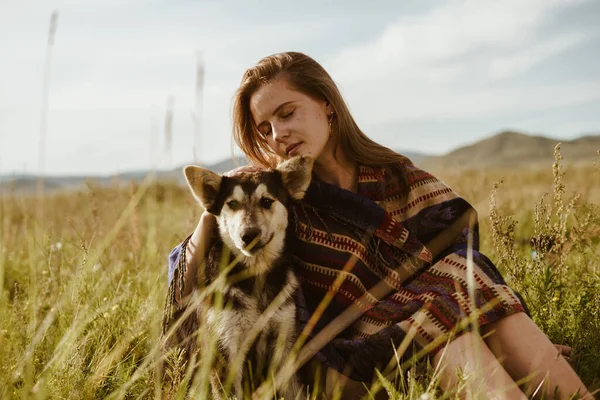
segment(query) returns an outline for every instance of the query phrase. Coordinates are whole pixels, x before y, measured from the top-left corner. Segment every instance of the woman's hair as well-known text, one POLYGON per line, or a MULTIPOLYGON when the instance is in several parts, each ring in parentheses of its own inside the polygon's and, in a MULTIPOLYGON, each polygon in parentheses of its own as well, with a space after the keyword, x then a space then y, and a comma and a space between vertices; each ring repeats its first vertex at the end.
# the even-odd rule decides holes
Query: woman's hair
POLYGON ((297 52, 285 52, 271 55, 260 60, 256 65, 245 72, 240 86, 235 95, 233 105, 233 138, 252 164, 273 168, 281 160, 269 147, 264 137, 259 133, 250 111, 250 98, 260 87, 273 81, 278 78, 284 78, 293 89, 305 94, 316 100, 326 101, 333 107, 334 113, 331 123, 332 135, 335 141, 334 158, 339 147, 348 159, 364 165, 375 166, 397 165, 399 163, 411 163, 407 158, 373 141, 362 132, 354 120, 334 81, 319 63, 305 54, 297 52))

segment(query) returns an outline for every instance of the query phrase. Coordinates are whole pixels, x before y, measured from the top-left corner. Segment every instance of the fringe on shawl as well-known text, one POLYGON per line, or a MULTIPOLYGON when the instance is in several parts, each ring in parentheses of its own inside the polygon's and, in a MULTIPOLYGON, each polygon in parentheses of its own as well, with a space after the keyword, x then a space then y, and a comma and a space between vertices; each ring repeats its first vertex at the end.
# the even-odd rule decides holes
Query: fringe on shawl
POLYGON ((176 300, 176 288, 179 287, 179 293, 183 295, 185 287, 185 274, 187 270, 186 255, 187 245, 192 237, 191 233, 180 245, 181 249, 180 251, 177 265, 174 271, 173 278, 170 283, 168 291, 165 300, 165 304, 163 314, 163 335, 166 334, 171 321, 175 313, 181 309, 181 305, 176 300))

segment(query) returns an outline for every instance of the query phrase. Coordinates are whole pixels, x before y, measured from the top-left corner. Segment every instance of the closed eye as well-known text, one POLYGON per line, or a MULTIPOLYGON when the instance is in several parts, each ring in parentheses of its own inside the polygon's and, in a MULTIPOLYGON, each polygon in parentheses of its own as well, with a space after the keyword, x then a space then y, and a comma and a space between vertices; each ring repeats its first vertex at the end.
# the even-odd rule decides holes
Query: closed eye
POLYGON ((264 137, 268 137, 271 133, 271 129, 270 125, 266 124, 263 124, 262 126, 258 128, 259 133, 264 137))
POLYGON ((295 110, 296 109, 294 109, 290 111, 284 114, 284 113, 281 114, 281 118, 284 119, 285 119, 293 115, 295 110))
POLYGON ((260 199, 260 204, 263 209, 270 209, 271 205, 273 204, 274 200, 264 197, 260 199))
MULTIPOLYGON (((259 132, 263 137, 267 137, 271 134, 272 130, 270 124, 269 124, 265 121, 257 128, 259 132)), ((290 110, 285 110, 285 112, 280 112, 279 114, 279 118, 283 120, 284 120, 290 117, 294 114, 295 110, 295 108, 294 108, 290 110)))

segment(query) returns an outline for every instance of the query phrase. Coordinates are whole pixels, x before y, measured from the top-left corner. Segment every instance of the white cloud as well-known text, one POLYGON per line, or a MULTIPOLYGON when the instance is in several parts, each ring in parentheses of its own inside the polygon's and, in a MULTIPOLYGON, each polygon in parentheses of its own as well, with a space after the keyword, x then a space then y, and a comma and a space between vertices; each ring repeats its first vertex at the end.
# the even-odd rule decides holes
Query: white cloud
POLYGON ((565 6, 572 6, 581 0, 510 0, 504 1, 486 0, 446 1, 444 5, 420 16, 402 17, 386 29, 377 40, 357 45, 333 56, 328 65, 335 69, 340 80, 367 80, 378 79, 383 73, 387 76, 394 74, 411 77, 421 75, 424 69, 437 68, 449 62, 466 64, 480 52, 503 51, 523 48, 534 42, 536 32, 552 13, 565 6))
POLYGON ((376 40, 350 47, 326 60, 325 65, 340 84, 359 121, 386 123, 423 118, 478 118, 547 108, 596 99, 600 96, 600 83, 579 81, 536 85, 506 80, 525 72, 553 56, 584 41, 590 36, 582 31, 553 32, 547 38, 540 33, 551 18, 564 7, 574 5, 575 1, 559 0, 546 1, 540 0, 520 1, 468 0, 447 2, 442 6, 420 16, 399 19, 385 30, 376 40))
POLYGON ((588 39, 588 35, 579 32, 570 34, 568 33, 558 37, 545 40, 538 44, 533 45, 526 49, 519 50, 507 56, 502 56, 492 59, 489 65, 490 77, 497 79, 504 79, 528 71, 534 66, 540 63, 554 55, 570 48, 588 39))
POLYGON ((322 37, 329 28, 326 23, 306 21, 244 21, 229 11, 223 3, 211 2, 176 4, 160 9, 146 1, 103 3, 93 7, 79 2, 63 1, 53 6, 11 8, 11 14, 0 16, 0 40, 0 45, 6 44, 7 61, 2 68, 9 72, 0 76, 0 148, 29 146, 28 151, 3 155, 2 169, 11 164, 19 170, 24 164, 36 171, 41 101, 42 74, 49 17, 54 8, 59 8, 59 20, 53 55, 48 124, 47 171, 56 173, 74 169, 78 172, 111 171, 119 165, 141 168, 148 160, 148 153, 158 153, 148 147, 163 148, 162 140, 153 146, 149 125, 153 119, 158 121, 158 131, 162 132, 167 97, 174 96, 176 105, 172 165, 191 161, 194 127, 192 115, 195 101, 194 86, 197 50, 202 50, 206 64, 206 84, 204 89, 203 148, 198 151, 206 162, 218 161, 230 155, 230 110, 232 97, 244 70, 264 55, 282 50, 287 47, 302 47, 302 43, 322 37), (80 160, 81 155, 89 151, 78 151, 91 143, 94 151, 80 160), (132 156, 116 162, 129 151, 132 156), (19 37, 18 41, 8 39, 9 34, 19 37))
POLYGON ((362 16, 325 13, 315 2, 315 17, 299 19, 291 11, 270 15, 270 8, 251 16, 228 9, 225 3, 215 1, 158 3, 147 0, 122 1, 112 0, 96 4, 71 0, 61 0, 49 3, 28 1, 11 6, 7 13, 0 13, 0 46, 6 56, 0 66, 0 170, 36 165, 41 101, 42 74, 49 17, 54 8, 60 11, 52 68, 47 167, 50 172, 91 172, 146 167, 160 150, 167 96, 175 97, 175 117, 172 165, 191 160, 193 138, 194 76, 197 49, 202 49, 206 66, 202 157, 212 163, 230 155, 230 102, 244 70, 269 53, 292 49, 314 54, 317 47, 325 56, 318 59, 339 83, 361 127, 418 119, 460 119, 492 117, 517 111, 521 113, 596 99, 600 91, 599 82, 580 81, 531 84, 516 81, 520 76, 590 37, 587 31, 568 29, 541 34, 543 28, 563 9, 583 0, 467 0, 447 1, 422 14, 407 13, 379 32, 371 30, 362 42, 343 48, 331 45, 329 39, 356 27, 362 16))

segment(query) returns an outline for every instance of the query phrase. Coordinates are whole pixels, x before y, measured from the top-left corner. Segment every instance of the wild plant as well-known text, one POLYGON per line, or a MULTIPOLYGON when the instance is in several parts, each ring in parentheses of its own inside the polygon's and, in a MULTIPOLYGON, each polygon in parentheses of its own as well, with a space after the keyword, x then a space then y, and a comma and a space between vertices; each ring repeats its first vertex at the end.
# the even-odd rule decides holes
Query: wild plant
POLYGON ((496 202, 496 194, 503 181, 495 182, 490 198, 490 224, 497 265, 504 271, 508 284, 523 295, 535 322, 549 337, 554 343, 569 345, 575 350, 571 361, 578 374, 593 387, 599 385, 600 357, 600 343, 596 338, 600 337, 600 270, 598 262, 600 254, 600 208, 598 204, 584 199, 577 193, 566 194, 565 173, 561 164, 563 159, 558 143, 554 153, 552 196, 544 194, 534 208, 532 225, 529 221, 517 221, 512 214, 503 215, 496 202), (518 230, 519 222, 526 228, 518 230))
MULTIPOLYGON (((146 183, 129 186, 103 187, 91 181, 84 190, 44 194, 44 223, 36 214, 38 198, 14 192, 0 198, 0 398, 184 398, 188 386, 199 397, 208 395, 208 375, 204 371, 193 377, 181 353, 173 353, 165 360, 173 366, 169 379, 176 382, 164 392, 159 366, 164 360, 160 348, 163 302, 166 291, 166 256, 171 248, 196 226, 200 212, 184 188, 168 183, 146 183)), ((536 172, 504 173, 506 186, 499 182, 493 189, 489 225, 486 221, 484 204, 475 199, 480 214, 482 249, 502 270, 509 284, 523 295, 534 320, 555 343, 572 346, 575 352, 570 361, 587 386, 593 390, 599 387, 600 350, 600 209, 597 198, 570 194, 570 188, 592 187, 600 175, 600 157, 593 172, 574 169, 564 172, 558 150, 552 174, 536 172), (548 193, 529 209, 523 190, 548 181, 548 193)), ((436 388, 440 373, 425 362, 398 362, 396 372, 383 371, 373 386, 367 385, 373 395, 377 390, 389 392, 392 399, 415 399, 454 398, 455 393, 443 393, 436 388)), ((460 186, 473 181, 461 175, 446 180, 456 191, 483 197, 483 189, 497 172, 470 174, 479 183, 477 188, 460 186)), ((306 397, 317 398, 319 391, 311 391, 306 397)), ((461 385, 466 385, 471 377, 465 375, 461 385)), ((203 345, 211 342, 208 338, 201 337, 203 345)))

